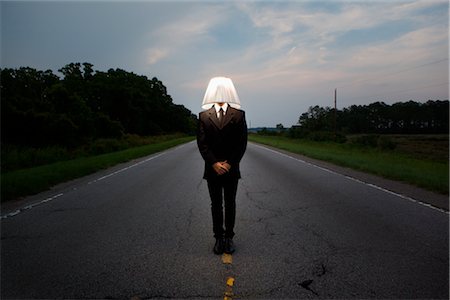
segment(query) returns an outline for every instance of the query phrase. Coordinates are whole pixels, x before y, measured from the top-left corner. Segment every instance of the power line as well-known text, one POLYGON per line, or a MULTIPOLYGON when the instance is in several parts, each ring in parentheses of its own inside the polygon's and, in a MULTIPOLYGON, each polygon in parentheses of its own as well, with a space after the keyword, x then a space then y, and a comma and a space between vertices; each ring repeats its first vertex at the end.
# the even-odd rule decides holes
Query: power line
MULTIPOLYGON (((445 83, 440 83, 431 85, 414 88, 405 90, 401 90, 393 91, 387 93, 370 95, 371 96, 364 96, 362 97, 368 98, 384 96, 388 96, 396 94, 400 94, 406 92, 418 90, 420 90, 433 87, 441 86, 445 85, 449 85, 449 82, 443 82, 445 83)), ((358 98, 356 97, 351 97, 350 99, 354 98, 358 98)))

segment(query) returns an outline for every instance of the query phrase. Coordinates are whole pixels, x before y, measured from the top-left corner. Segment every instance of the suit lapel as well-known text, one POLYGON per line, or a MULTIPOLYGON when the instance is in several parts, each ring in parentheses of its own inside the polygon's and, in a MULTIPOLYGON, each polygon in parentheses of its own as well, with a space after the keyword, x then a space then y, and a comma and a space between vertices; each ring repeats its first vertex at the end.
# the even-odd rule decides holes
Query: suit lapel
POLYGON ((221 126, 219 119, 217 118, 217 114, 215 108, 213 107, 207 111, 210 119, 217 128, 220 129, 224 128, 232 119, 234 115, 235 111, 234 110, 231 106, 229 106, 226 113, 225 114, 224 119, 221 126))
POLYGON ((218 118, 214 107, 212 107, 212 108, 208 110, 208 114, 209 118, 218 129, 221 129, 220 124, 220 122, 218 118))
POLYGON ((226 126, 230 121, 233 117, 234 113, 234 110, 230 107, 232 106, 229 106, 225 115, 224 118, 222 125, 222 128, 226 126))

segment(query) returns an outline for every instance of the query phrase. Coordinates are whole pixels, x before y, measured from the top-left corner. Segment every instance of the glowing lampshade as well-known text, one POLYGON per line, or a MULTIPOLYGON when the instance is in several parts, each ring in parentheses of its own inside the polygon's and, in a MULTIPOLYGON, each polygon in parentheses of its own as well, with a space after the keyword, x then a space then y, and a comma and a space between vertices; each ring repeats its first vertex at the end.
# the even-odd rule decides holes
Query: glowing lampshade
POLYGON ((224 77, 215 77, 210 80, 206 91, 204 97, 202 104, 202 109, 207 109, 211 108, 214 103, 221 103, 219 102, 227 103, 233 107, 238 109, 241 107, 239 98, 237 94, 236 90, 231 79, 224 77))

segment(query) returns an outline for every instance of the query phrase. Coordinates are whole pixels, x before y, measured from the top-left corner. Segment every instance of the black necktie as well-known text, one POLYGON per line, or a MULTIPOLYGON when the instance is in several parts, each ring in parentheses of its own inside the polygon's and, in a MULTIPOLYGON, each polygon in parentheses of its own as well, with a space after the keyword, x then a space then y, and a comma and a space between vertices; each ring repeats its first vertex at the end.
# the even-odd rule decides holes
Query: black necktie
POLYGON ((224 112, 223 108, 220 108, 219 113, 219 123, 222 128, 224 116, 224 112))

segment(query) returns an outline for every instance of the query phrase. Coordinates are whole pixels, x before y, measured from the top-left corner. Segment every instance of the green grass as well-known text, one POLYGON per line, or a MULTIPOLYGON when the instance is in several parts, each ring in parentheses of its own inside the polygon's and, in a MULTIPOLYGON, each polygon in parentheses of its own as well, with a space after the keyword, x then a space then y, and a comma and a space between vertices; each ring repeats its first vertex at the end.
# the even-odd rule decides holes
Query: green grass
POLYGON ((41 166, 8 172, 1 175, 1 200, 2 202, 20 197, 37 193, 48 189, 53 185, 93 173, 99 170, 103 169, 137 158, 152 154, 189 141, 193 140, 195 137, 181 137, 146 145, 106 154, 63 161, 41 166))
POLYGON ((54 145, 38 147, 22 146, 6 144, 1 144, 1 174, 17 170, 30 168, 62 161, 72 160, 84 157, 89 157, 128 149, 141 146, 158 143, 187 136, 184 134, 176 133, 174 134, 151 136, 140 136, 132 134, 127 134, 119 138, 103 138, 85 142, 75 147, 67 147, 54 145))
POLYGON ((449 166, 448 161, 438 161, 424 158, 412 157, 414 156, 394 151, 383 150, 372 148, 360 147, 353 145, 328 142, 316 142, 304 140, 290 139, 285 137, 271 136, 249 135, 249 140, 255 142, 268 145, 291 152, 301 154, 313 158, 330 162, 339 165, 374 174, 387 178, 412 184, 429 190, 448 195, 449 191, 449 166))

